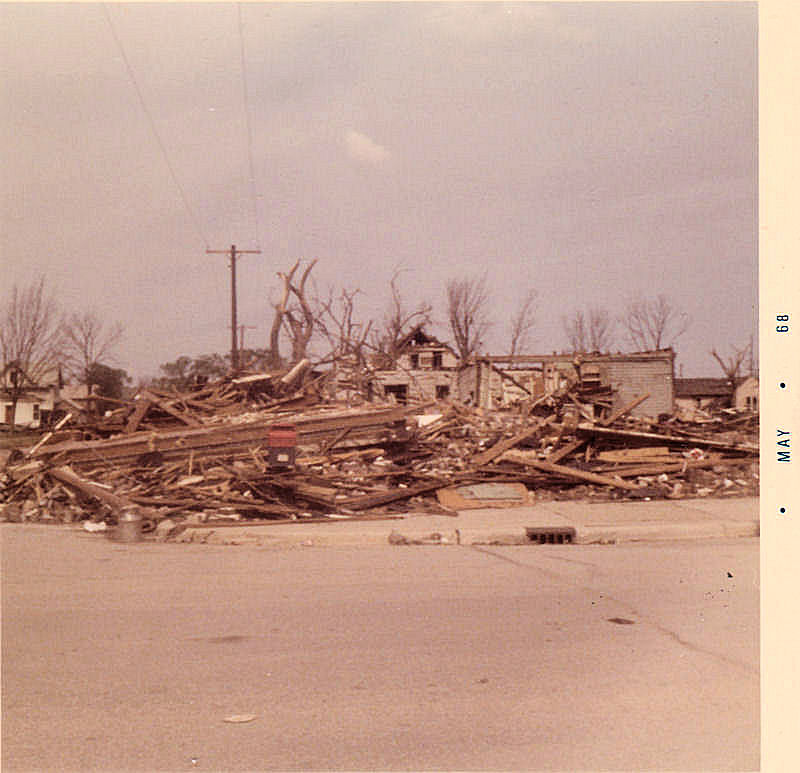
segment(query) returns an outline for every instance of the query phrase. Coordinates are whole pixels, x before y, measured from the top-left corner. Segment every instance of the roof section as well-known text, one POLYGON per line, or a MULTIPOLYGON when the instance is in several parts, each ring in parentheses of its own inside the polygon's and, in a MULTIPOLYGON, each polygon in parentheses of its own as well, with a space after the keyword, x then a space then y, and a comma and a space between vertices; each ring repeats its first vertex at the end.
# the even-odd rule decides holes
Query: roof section
POLYGON ((686 397, 727 397, 731 395, 733 389, 729 381, 725 378, 675 378, 675 395, 677 398, 686 397))

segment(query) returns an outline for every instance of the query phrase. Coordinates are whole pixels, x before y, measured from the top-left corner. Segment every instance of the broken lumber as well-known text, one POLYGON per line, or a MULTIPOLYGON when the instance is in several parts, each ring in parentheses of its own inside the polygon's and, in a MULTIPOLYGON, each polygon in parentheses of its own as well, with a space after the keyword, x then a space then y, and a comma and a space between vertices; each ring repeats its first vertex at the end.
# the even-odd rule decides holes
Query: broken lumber
POLYGON ((740 444, 731 444, 690 435, 679 436, 619 429, 607 428, 586 423, 578 425, 577 432, 584 436, 595 436, 603 438, 611 438, 619 440, 629 440, 654 443, 664 443, 671 445, 706 447, 720 450, 758 455, 759 449, 757 445, 744 443, 740 444))
POLYGON ((520 443, 528 439, 554 420, 555 416, 551 416, 542 421, 538 421, 536 425, 532 427, 528 427, 511 437, 499 441, 490 448, 472 457, 470 461, 475 466, 481 466, 495 459, 507 451, 513 448, 520 443))
POLYGON ((50 476, 90 497, 92 497, 116 509, 121 509, 130 505, 131 501, 115 494, 111 492, 104 487, 94 483, 82 479, 71 470, 65 467, 49 469, 48 472, 50 476))
POLYGON ((598 422, 602 426, 609 426, 646 400, 651 396, 649 392, 644 395, 638 397, 626 405, 614 412, 607 418, 598 422))
POLYGON ((529 460, 525 464, 539 470, 567 477, 571 477, 588 482, 606 486, 611 486, 630 490, 637 489, 640 487, 617 478, 607 476, 575 469, 567 466, 555 464, 549 462, 529 460))
POLYGON ((585 438, 582 438, 574 441, 556 451, 551 452, 547 457, 546 461, 552 463, 556 463, 560 461, 571 453, 577 450, 587 442, 585 438))

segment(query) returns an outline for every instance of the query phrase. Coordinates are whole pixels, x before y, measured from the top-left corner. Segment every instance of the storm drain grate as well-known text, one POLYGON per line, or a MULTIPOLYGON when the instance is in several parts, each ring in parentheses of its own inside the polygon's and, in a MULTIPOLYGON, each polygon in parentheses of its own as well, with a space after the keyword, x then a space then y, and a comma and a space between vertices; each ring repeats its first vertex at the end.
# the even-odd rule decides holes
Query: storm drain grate
POLYGON ((568 544, 573 542, 575 538, 575 529, 571 527, 528 527, 526 530, 526 535, 529 541, 538 544, 568 544))

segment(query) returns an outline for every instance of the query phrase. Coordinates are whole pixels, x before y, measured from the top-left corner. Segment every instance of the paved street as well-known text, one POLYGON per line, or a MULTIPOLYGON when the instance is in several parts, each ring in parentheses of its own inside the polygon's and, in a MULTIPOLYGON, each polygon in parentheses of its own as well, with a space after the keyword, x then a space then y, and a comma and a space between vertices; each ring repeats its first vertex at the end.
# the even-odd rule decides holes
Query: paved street
POLYGON ((3 770, 181 770, 360 769, 754 770, 759 764, 758 539, 596 546, 440 547, 269 547, 114 543, 100 536, 62 528, 7 524, 2 527, 3 615, 3 770), (225 717, 250 714, 253 721, 228 724, 225 717))

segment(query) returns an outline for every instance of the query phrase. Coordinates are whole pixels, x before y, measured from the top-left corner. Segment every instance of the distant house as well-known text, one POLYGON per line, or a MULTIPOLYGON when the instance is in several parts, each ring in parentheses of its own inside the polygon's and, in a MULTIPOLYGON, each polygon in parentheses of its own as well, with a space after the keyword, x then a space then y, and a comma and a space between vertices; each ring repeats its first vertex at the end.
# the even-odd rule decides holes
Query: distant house
POLYGON ((20 389, 14 413, 14 427, 36 429, 47 424, 57 401, 61 384, 60 373, 57 368, 53 368, 37 380, 33 379, 21 368, 10 363, 0 374, 0 423, 9 428, 12 420, 13 402, 13 391, 20 389))
POLYGON ((372 384, 373 390, 388 397, 392 397, 399 403, 404 404, 411 400, 423 401, 449 398, 453 389, 453 381, 458 362, 457 356, 447 344, 426 333, 421 326, 416 326, 400 343, 400 352, 395 367, 388 369, 379 369, 374 371, 372 384))
POLYGON ((738 380, 733 396, 733 407, 739 410, 750 411, 756 413, 759 411, 759 379, 755 376, 749 376, 738 380))
POLYGON ((713 407, 730 407, 733 395, 734 388, 729 380, 725 378, 677 378, 675 382, 675 391, 676 403, 679 408, 690 410, 698 408, 703 409, 713 407))

